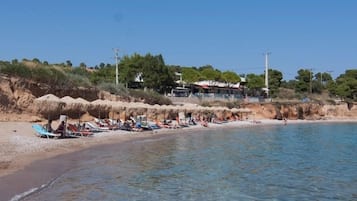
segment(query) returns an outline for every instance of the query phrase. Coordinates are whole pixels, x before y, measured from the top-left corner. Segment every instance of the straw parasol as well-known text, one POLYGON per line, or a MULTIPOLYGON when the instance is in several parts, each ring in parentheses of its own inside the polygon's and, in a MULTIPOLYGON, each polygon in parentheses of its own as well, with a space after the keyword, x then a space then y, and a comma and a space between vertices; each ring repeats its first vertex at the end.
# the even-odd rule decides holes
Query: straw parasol
POLYGON ((49 120, 54 120, 58 119, 61 113, 63 108, 66 104, 59 98, 56 96, 52 94, 49 94, 45 95, 35 99, 34 102, 36 106, 35 108, 36 108, 37 113, 41 114, 43 117, 48 119, 49 120))
POLYGON ((147 110, 149 106, 150 105, 139 102, 128 102, 126 108, 126 113, 127 111, 129 115, 133 115, 134 116, 139 115, 143 115, 147 113, 147 110))
POLYGON ((121 118, 121 113, 124 112, 125 112, 126 104, 125 102, 119 101, 105 101, 106 104, 111 106, 110 115, 109 115, 112 119, 116 119, 121 118))
POLYGON ((89 102, 81 98, 79 98, 75 99, 69 96, 66 96, 60 99, 67 104, 66 105, 64 108, 64 113, 68 115, 71 118, 78 118, 85 113, 86 113, 89 102))
POLYGON ((112 102, 110 101, 98 99, 96 100, 91 102, 88 108, 88 113, 93 116, 99 118, 107 118, 109 117, 109 113, 112 107, 112 102))

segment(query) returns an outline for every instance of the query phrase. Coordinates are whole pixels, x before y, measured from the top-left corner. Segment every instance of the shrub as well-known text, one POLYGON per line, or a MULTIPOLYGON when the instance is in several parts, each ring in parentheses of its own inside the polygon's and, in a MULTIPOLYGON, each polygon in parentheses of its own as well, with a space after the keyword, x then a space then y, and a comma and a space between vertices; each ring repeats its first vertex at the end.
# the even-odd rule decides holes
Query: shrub
POLYGON ((0 72, 4 74, 6 74, 10 76, 16 76, 26 78, 30 78, 31 76, 31 72, 29 68, 22 64, 16 64, 4 63, 4 62, 0 64, 0 72))
POLYGON ((33 80, 39 83, 45 83, 49 84, 51 83, 53 78, 53 74, 49 67, 37 67, 32 69, 31 70, 31 76, 33 80))
POLYGON ((113 83, 109 83, 105 82, 106 83, 100 83, 98 86, 99 89, 106 91, 112 94, 118 95, 123 97, 127 97, 129 93, 127 89, 121 84, 117 85, 113 83))
POLYGON ((88 78, 89 77, 86 77, 81 75, 69 73, 67 75, 69 80, 71 81, 73 85, 78 86, 87 87, 91 87, 92 85, 88 78))
POLYGON ((168 105, 172 104, 172 101, 166 97, 154 91, 146 91, 148 92, 141 90, 131 90, 129 91, 130 96, 131 96, 138 99, 144 100, 144 104, 145 103, 153 105, 155 104, 164 105, 168 105))

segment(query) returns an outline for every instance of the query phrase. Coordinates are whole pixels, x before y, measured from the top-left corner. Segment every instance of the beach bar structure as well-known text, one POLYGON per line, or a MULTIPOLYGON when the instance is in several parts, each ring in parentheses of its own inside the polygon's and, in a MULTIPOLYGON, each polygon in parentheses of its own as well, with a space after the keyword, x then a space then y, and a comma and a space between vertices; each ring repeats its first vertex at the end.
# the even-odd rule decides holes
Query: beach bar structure
POLYGON ((240 78, 243 80, 238 83, 231 83, 223 82, 208 80, 196 82, 187 86, 186 88, 180 87, 172 90, 171 97, 196 97, 206 99, 210 99, 214 100, 221 99, 227 100, 242 99, 245 97, 245 86, 246 82, 244 78, 240 78))

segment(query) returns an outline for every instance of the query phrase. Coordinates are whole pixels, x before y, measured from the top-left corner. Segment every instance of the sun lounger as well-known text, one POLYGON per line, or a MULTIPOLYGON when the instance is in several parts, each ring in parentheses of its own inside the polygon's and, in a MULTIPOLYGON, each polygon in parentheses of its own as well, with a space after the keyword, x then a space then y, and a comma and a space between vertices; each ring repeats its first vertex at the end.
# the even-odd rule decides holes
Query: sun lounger
POLYGON ((62 135, 60 134, 47 132, 42 126, 38 124, 34 124, 33 126, 32 124, 32 127, 36 132, 38 136, 43 137, 48 137, 46 138, 55 137, 59 137, 62 135))
POLYGON ((119 126, 115 124, 113 124, 111 123, 115 123, 114 122, 110 120, 106 120, 102 119, 94 118, 94 122, 96 123, 98 127, 103 129, 106 130, 115 130, 119 129, 119 126))
POLYGON ((90 128, 88 129, 93 132, 98 132, 109 131, 109 128, 107 127, 99 127, 96 125, 90 122, 86 122, 85 125, 86 128, 90 128))
POLYGON ((78 127, 72 124, 68 124, 67 127, 67 132, 73 134, 71 135, 80 136, 92 136, 93 134, 94 133, 90 131, 80 130, 77 128, 78 127))

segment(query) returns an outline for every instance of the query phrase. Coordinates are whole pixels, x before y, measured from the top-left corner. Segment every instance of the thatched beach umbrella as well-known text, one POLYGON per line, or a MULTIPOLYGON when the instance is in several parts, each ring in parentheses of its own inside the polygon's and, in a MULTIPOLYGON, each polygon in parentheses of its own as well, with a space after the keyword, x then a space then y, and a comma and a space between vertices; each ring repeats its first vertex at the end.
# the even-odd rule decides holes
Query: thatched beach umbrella
POLYGON ((157 104, 153 105, 149 105, 147 113, 148 113, 148 119, 155 120, 161 119, 160 118, 160 114, 163 114, 164 112, 161 108, 161 106, 157 104))
POLYGON ((133 115, 133 116, 146 114, 147 112, 147 108, 150 107, 146 104, 139 102, 128 102, 126 109, 126 111, 127 111, 129 115, 133 115))
POLYGON ((79 118, 84 114, 86 113, 88 108, 90 104, 91 103, 82 98, 77 98, 75 99, 69 96, 66 96, 60 99, 66 103, 64 110, 67 115, 72 118, 79 118))
POLYGON ((213 108, 213 112, 217 118, 221 120, 225 120, 226 118, 226 113, 229 109, 226 107, 221 106, 217 106, 213 108))
POLYGON ((99 118, 108 118, 109 116, 109 111, 110 113, 112 103, 109 101, 98 99, 96 100, 91 102, 88 108, 88 113, 93 116, 99 118))
POLYGON ((35 108, 36 108, 37 113, 41 114, 43 117, 48 119, 49 120, 53 120, 58 119, 60 115, 65 104, 61 99, 56 96, 52 94, 48 94, 46 95, 45 95, 35 99, 34 102, 36 106, 35 108))
POLYGON ((75 99, 69 96, 66 96, 60 99, 66 104, 63 110, 64 113, 71 118, 80 118, 80 116, 84 114, 87 110, 88 102, 83 99, 75 99))
POLYGON ((127 102, 117 101, 111 101, 111 115, 112 113, 111 118, 113 119, 117 118, 121 119, 121 114, 123 114, 125 120, 125 111, 127 106, 127 102), (118 115, 114 117, 114 114, 118 115))

